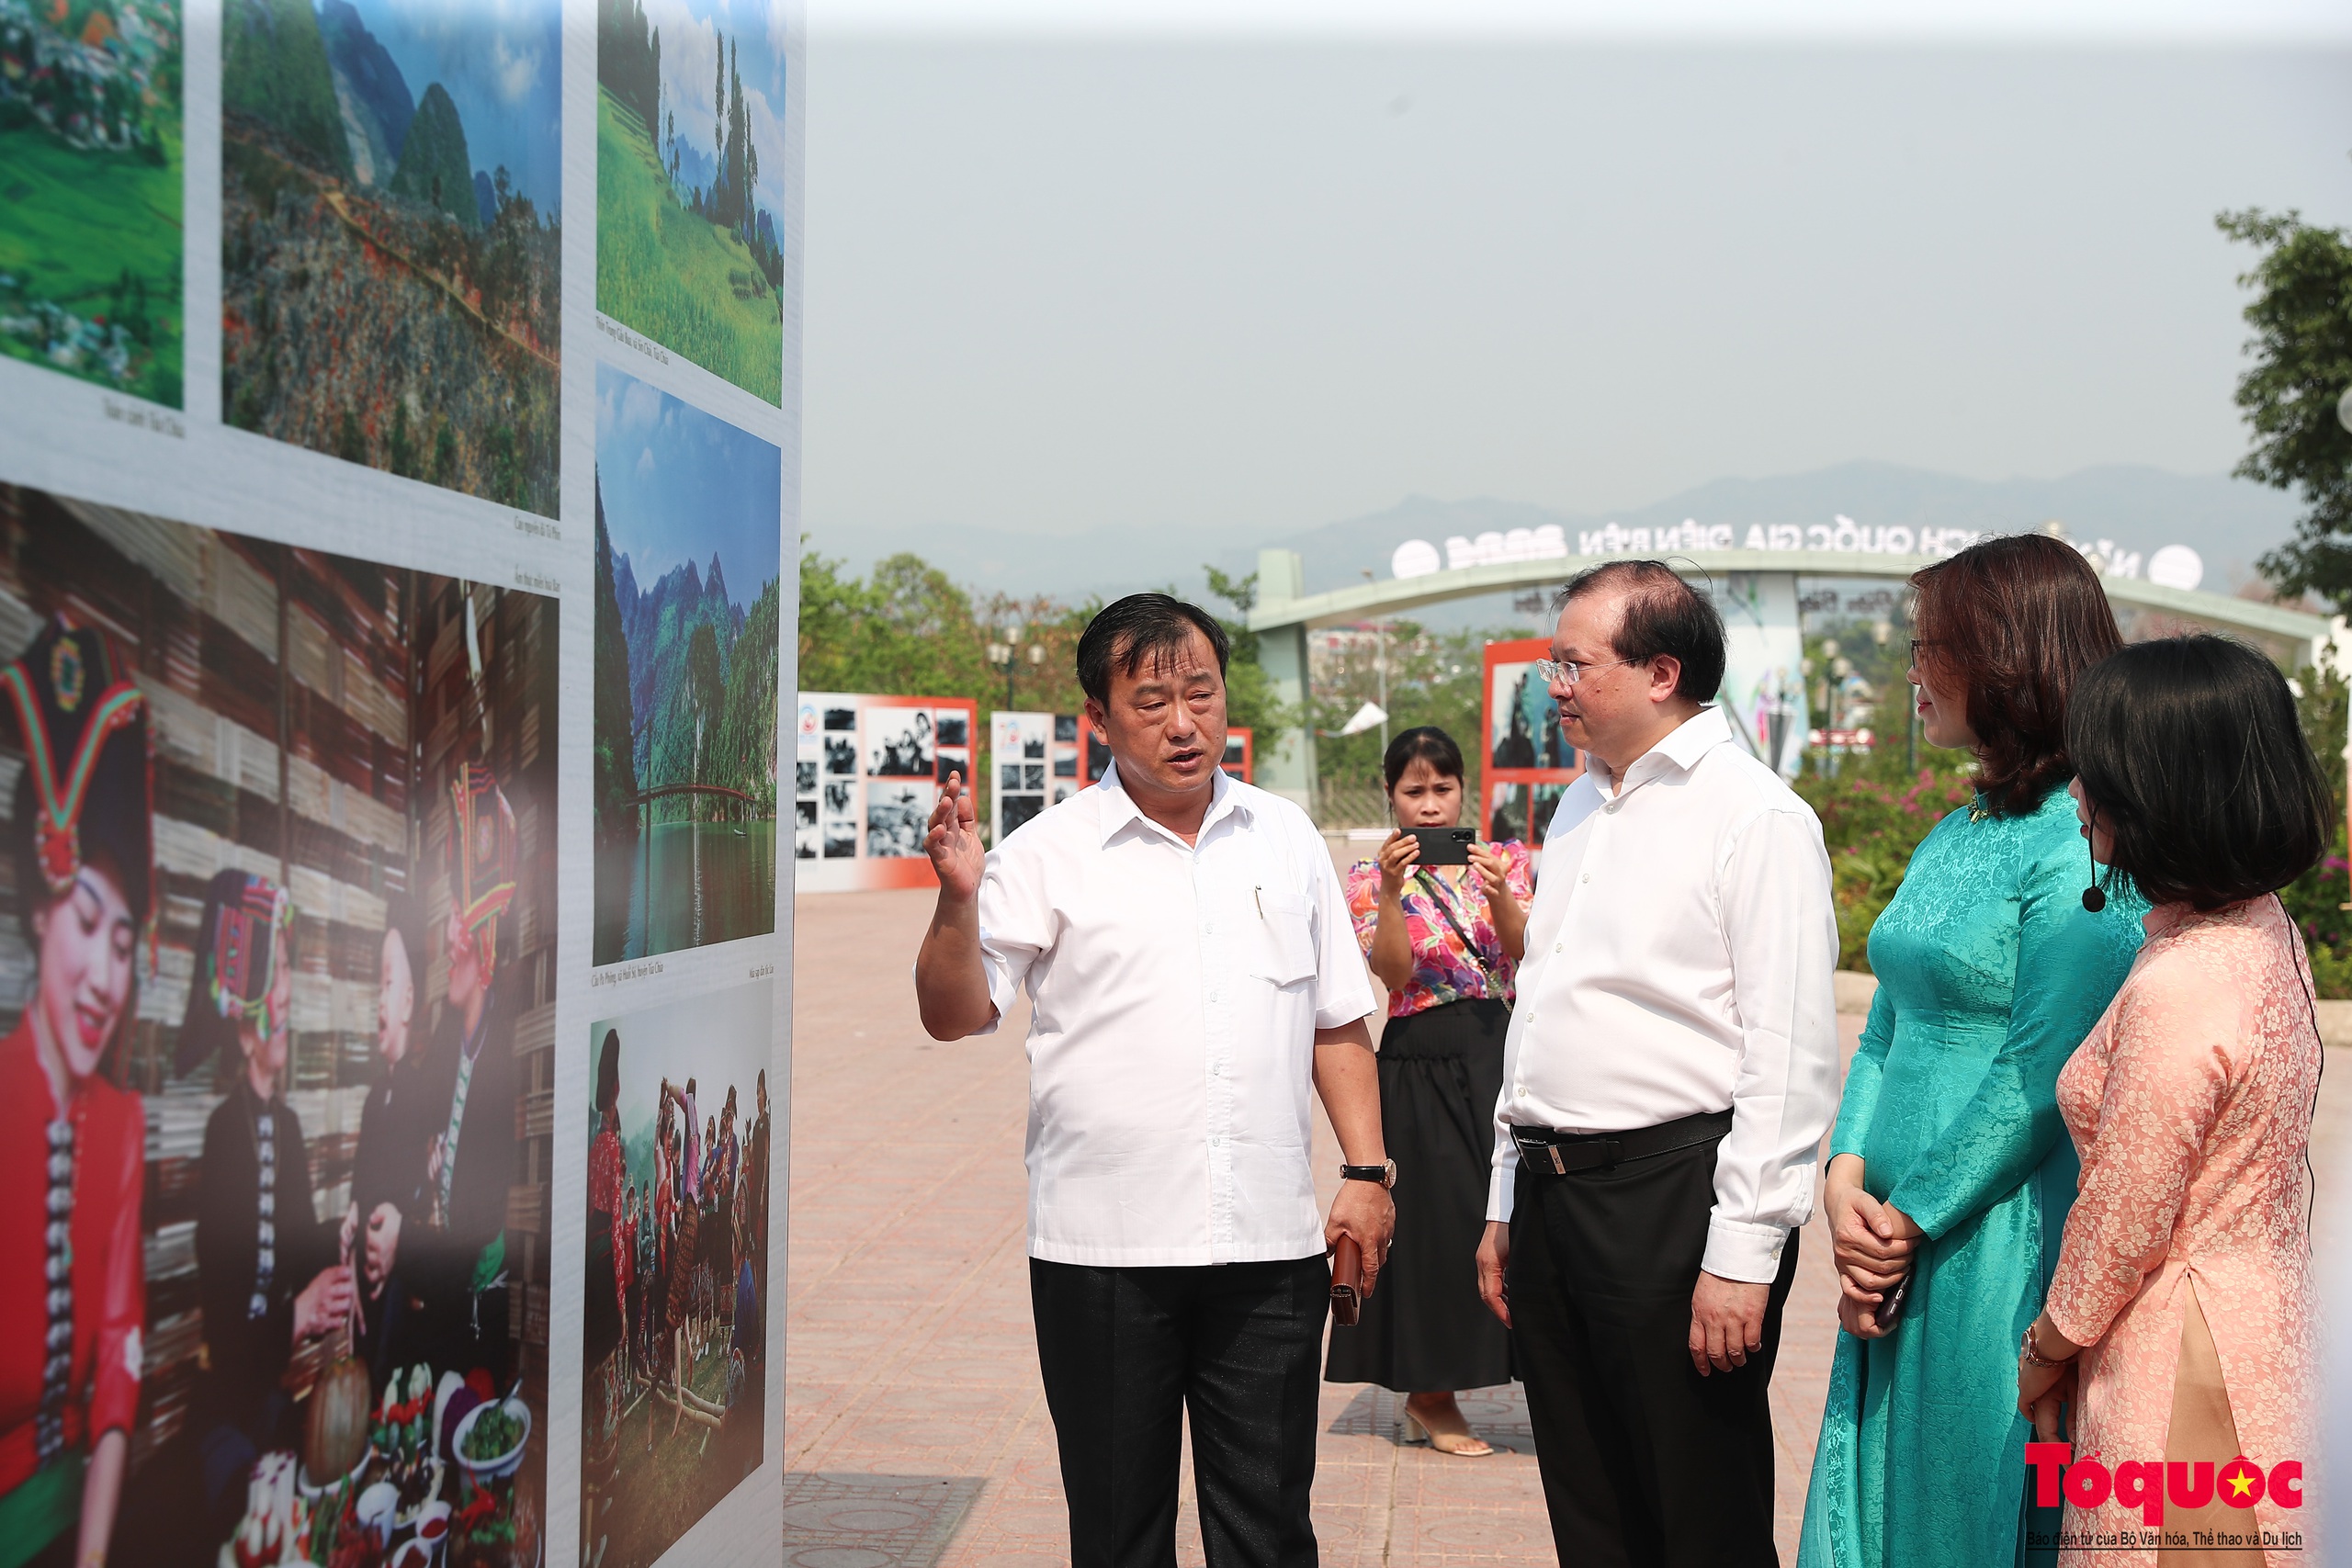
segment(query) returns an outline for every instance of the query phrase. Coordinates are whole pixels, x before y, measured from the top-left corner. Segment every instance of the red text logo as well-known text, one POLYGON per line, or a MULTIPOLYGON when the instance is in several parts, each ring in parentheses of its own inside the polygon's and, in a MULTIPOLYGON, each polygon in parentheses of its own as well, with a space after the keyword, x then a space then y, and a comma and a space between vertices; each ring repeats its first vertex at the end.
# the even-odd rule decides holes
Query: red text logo
POLYGON ((2137 1509, 2146 1526, 2161 1526, 2166 1503, 2184 1509, 2202 1508, 2216 1499, 2232 1507, 2248 1510, 2267 1499, 2275 1507, 2292 1509, 2302 1506, 2303 1463, 2294 1460, 2282 1461, 2266 1471, 2243 1454, 2218 1467, 2211 1461, 2123 1461, 2110 1468, 2093 1453, 2073 1461, 2071 1443, 2028 1442, 2026 1459, 2034 1472, 2037 1506, 2053 1508, 2063 1500, 2083 1509, 2098 1508, 2111 1500, 2121 1507, 2137 1509))

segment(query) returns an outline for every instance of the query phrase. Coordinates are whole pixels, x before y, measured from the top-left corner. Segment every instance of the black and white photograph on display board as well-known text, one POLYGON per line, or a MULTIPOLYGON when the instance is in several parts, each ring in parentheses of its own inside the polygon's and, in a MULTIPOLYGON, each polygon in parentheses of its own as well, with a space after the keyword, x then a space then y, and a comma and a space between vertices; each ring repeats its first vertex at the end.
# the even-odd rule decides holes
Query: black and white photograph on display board
POLYGON ((828 860, 851 860, 856 858, 858 843, 858 824, 855 818, 827 818, 822 825, 822 858, 828 860))
POLYGON ((823 737, 823 771, 828 775, 854 775, 857 772, 856 742, 853 734, 828 734, 823 737))
POLYGON ((992 715, 990 735, 994 770, 992 815, 996 841, 1000 843, 1019 827, 1036 817, 1046 806, 1046 759, 1051 747, 1055 716, 1044 713, 1000 710, 992 715))
MULTIPOLYGON (((521 1111, 553 1083, 553 997, 540 988, 557 948, 558 601, 0 484, 0 750, 10 865, 41 870, 0 897, 0 1071, 41 1084, 33 1010, 79 1020, 94 1048, 73 1073, 80 1133, 69 1310, 94 1366, 57 1457, 85 1475, 96 1423, 130 1438, 121 1468, 74 1508, 17 1517, 8 1551, 66 1560, 98 1510, 113 1564, 299 1563, 366 1534, 370 1495, 414 1529, 429 1516, 454 1562, 534 1568, 546 1531, 548 1263, 539 1215, 550 1201, 550 1131, 521 1111), (94 962, 107 943, 139 964, 94 962)), ((9 1343, 38 1345, 47 1313, 34 1254, 0 1306, 9 1343)), ((0 1187, 11 1233, 33 1236, 56 1188, 0 1187)), ((39 1141, 46 1115, 23 1095, 0 1102, 11 1147, 39 1141)))
POLYGON ((933 714, 929 708, 876 705, 865 709, 865 746, 869 776, 933 778, 935 740, 933 714))
POLYGON ((796 761, 796 789, 798 795, 812 798, 818 790, 819 764, 814 758, 802 758, 796 761))
POLYGON ((928 783, 877 781, 867 784, 866 815, 866 856, 876 859, 903 859, 923 857, 928 818, 937 799, 935 787, 928 783))
POLYGON ((854 818, 856 814, 854 781, 848 779, 828 779, 823 787, 823 811, 828 818, 854 818))
MULTIPOLYGON (((934 771, 937 781, 944 784, 953 775, 969 784, 973 776, 973 765, 968 750, 961 746, 950 747, 943 745, 938 750, 934 771)), ((951 719, 944 715, 939 722, 943 731, 951 719)), ((961 716, 954 716, 952 722, 961 727, 961 716)))
POLYGON ((795 841, 795 859, 814 859, 819 857, 820 841, 819 823, 818 802, 812 798, 796 800, 795 841))

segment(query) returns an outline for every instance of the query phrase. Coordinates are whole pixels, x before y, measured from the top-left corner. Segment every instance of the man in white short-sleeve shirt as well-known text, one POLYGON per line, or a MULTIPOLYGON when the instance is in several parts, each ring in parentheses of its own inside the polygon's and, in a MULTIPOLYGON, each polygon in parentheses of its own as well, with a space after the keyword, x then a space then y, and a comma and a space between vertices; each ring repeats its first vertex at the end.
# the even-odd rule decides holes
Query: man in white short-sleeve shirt
POLYGON ((942 886, 914 974, 925 1029, 943 1041, 991 1032, 1024 987, 1031 998, 1030 1269, 1041 1372, 1056 1428, 1078 1568, 1172 1563, 1182 1427, 1192 1429, 1204 1553, 1212 1568, 1309 1568, 1317 1555, 1307 1501, 1315 1463, 1319 1349, 1330 1281, 1325 1251, 1344 1232, 1363 1248, 1368 1282, 1384 1259, 1394 1221, 1374 1056, 1364 1020, 1376 1004, 1329 852, 1303 810, 1225 774, 1227 634, 1211 615, 1170 595, 1123 598, 1093 618, 1077 649, 1089 725, 1114 757, 1102 783, 1038 815, 983 856, 970 795, 950 779, 926 838, 942 886), (1341 1146, 1343 1180, 1328 1220, 1318 1215, 1312 1178, 1310 1089, 1320 1094, 1341 1146))

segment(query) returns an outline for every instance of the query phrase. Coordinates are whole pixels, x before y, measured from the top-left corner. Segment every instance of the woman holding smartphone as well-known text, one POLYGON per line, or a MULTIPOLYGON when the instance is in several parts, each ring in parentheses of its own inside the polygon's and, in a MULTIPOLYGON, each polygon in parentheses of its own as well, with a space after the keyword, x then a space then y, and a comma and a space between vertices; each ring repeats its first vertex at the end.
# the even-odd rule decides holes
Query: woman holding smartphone
POLYGON ((2079 676, 2120 644, 2098 577, 2069 546, 2039 535, 1993 538, 1916 574, 1912 681, 1928 741, 1974 755, 1976 795, 1928 833, 1868 941, 1879 987, 1844 1087, 1823 1198, 1840 1280, 1840 1325, 1800 1541, 1800 1568, 1991 1568, 2027 1562, 2028 1535, 2055 1528, 2054 1510, 2027 1520, 2026 1427, 2016 1409, 2014 1351, 2047 1282, 2076 1173, 2056 1107, 2057 1075, 2121 983, 2140 942, 2137 901, 2121 893, 2086 907, 2086 863, 2067 791, 2066 711, 2079 676))
POLYGON ((1374 860, 1358 863, 1346 878, 1347 897, 1371 968, 1391 994, 1378 1059, 1385 1140, 1396 1165, 1397 1244, 1353 1327, 1333 1327, 1325 1379, 1336 1382, 1372 1382, 1405 1394, 1408 1438, 1425 1436, 1438 1451, 1472 1458, 1495 1451, 1470 1430, 1454 1393, 1507 1382, 1511 1375, 1508 1334, 1479 1298, 1475 1254, 1481 1238, 1504 1045, 1532 883, 1532 858, 1525 843, 1468 843, 1464 863, 1426 864, 1414 829, 1455 829, 1465 799, 1462 751, 1442 729, 1421 726, 1397 735, 1384 756, 1384 775, 1396 828, 1374 860))
MULTIPOLYGON (((2323 1057, 2304 940, 2274 892, 2306 872, 2326 849, 2335 807, 2282 674, 2262 653, 2222 637, 2199 636, 2143 643, 2117 654, 2084 677, 2069 722, 2075 806, 2091 859, 2150 900, 2146 942, 2121 989, 2057 1080, 2057 1101, 2081 1158, 2081 1179, 2043 1310, 2017 1347, 2017 1401, 2045 1439, 2057 1438, 2061 1401, 2072 1404, 2074 1455, 2104 1455, 2117 1483, 2104 1506, 2069 1508, 2065 1527, 2086 1541, 2128 1542, 2145 1517, 2129 1499, 2125 1463, 2164 1461, 2165 1535, 2221 1549, 2178 1555, 2186 1562, 2260 1562, 2263 1553, 2229 1548, 2267 1536, 2276 1545, 2300 1520, 2293 1472, 2318 1457, 2319 1338, 2304 1164, 2323 1057)), ((2148 1552, 2126 1548, 2070 1552, 2069 1563, 2146 1562, 2148 1552)))

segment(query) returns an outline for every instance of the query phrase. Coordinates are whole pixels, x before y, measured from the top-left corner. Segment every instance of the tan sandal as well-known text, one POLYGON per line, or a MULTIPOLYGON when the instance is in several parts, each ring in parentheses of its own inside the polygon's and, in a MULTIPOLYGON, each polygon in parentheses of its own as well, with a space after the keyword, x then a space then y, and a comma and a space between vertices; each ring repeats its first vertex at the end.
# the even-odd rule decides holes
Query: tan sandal
POLYGON ((1405 1440, 1408 1442, 1427 1441, 1433 1450, 1457 1457, 1487 1457, 1498 1450, 1472 1432, 1434 1434, 1408 1408, 1403 1413, 1405 1440))

